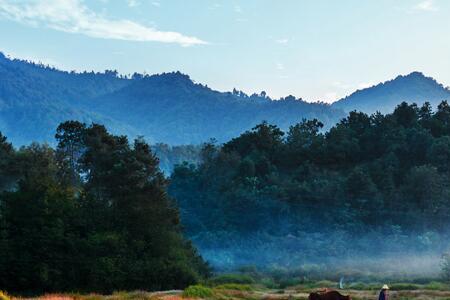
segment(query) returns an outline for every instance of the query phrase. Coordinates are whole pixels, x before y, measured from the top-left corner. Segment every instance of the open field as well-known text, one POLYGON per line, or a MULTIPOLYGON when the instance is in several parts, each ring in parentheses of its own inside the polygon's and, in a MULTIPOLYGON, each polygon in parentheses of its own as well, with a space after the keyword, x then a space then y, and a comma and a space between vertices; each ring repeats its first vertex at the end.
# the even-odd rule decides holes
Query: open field
MULTIPOLYGON (((198 299, 221 300, 286 300, 307 299, 310 292, 321 290, 323 288, 315 287, 311 287, 311 285, 298 285, 281 289, 270 289, 260 285, 232 284, 224 284, 215 286, 206 286, 200 285, 192 286, 183 291, 179 290, 156 292, 135 291, 131 292, 115 292, 110 295, 90 294, 49 294, 38 297, 30 298, 9 296, 5 298, 0 297, 1 300, 25 299, 60 300, 158 300, 187 300, 198 299)), ((426 285, 408 284, 392 284, 393 288, 397 287, 397 290, 392 289, 390 294, 392 299, 404 300, 405 299, 419 299, 423 300, 434 299, 450 299, 450 288, 445 285, 430 284, 426 285)), ((354 289, 345 289, 339 291, 345 295, 350 294, 353 299, 377 299, 378 291, 374 286, 368 289, 359 289, 356 285, 354 289)), ((321 283, 315 283, 316 286, 321 283)))

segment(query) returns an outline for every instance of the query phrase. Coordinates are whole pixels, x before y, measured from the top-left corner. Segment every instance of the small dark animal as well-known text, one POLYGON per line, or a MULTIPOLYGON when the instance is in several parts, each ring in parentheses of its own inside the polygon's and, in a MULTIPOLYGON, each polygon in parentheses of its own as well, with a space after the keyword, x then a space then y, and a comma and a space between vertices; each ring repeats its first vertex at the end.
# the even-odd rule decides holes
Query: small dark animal
POLYGON ((309 298, 307 299, 312 300, 351 300, 351 298, 349 295, 345 296, 341 295, 339 292, 335 291, 328 291, 330 292, 320 293, 310 293, 309 298))

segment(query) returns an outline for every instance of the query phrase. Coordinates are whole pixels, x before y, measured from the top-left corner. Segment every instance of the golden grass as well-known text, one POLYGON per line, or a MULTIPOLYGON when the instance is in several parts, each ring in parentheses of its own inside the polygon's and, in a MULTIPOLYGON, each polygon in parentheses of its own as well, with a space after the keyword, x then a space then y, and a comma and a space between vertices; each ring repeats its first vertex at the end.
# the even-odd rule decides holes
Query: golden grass
MULTIPOLYGON (((131 292, 116 292, 111 295, 88 294, 84 295, 72 294, 49 294, 29 299, 12 297, 5 293, 0 294, 6 296, 0 296, 0 300, 89 300, 195 300, 193 298, 183 297, 182 291, 153 292, 137 291, 131 292)), ((292 288, 283 290, 270 290, 254 289, 245 291, 241 290, 219 289, 214 289, 214 295, 207 300, 303 300, 308 299, 309 292, 315 291, 314 289, 308 290, 297 290, 292 288)), ((409 290, 391 291, 391 300, 429 300, 433 299, 442 300, 450 300, 450 291, 430 290, 420 289, 422 290, 409 290)), ((353 300, 369 300, 377 299, 378 295, 378 291, 374 290, 342 290, 341 293, 345 295, 350 294, 353 300)), ((203 298, 195 298, 197 300, 203 298)))

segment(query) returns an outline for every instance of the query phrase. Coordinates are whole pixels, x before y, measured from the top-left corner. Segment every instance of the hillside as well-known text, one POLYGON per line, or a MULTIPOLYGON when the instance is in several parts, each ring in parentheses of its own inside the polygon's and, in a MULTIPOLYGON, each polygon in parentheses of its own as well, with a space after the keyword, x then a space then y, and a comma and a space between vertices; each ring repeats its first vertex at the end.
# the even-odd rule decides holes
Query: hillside
POLYGON ((377 111, 384 113, 392 112, 396 105, 404 101, 411 103, 421 104, 427 101, 435 108, 442 100, 450 100, 450 90, 439 83, 434 79, 419 72, 414 72, 404 76, 399 76, 392 80, 381 83, 375 86, 357 91, 346 97, 334 103, 332 107, 349 111, 355 110, 369 113, 373 113, 377 111))
MULTIPOLYGON (((401 266, 399 257, 440 257, 449 247, 448 241, 450 180, 450 106, 444 102, 435 113, 424 107, 419 110, 414 106, 403 102, 390 114, 369 115, 354 111, 324 134, 321 130, 322 124, 314 120, 301 123, 284 132, 274 125, 264 123, 220 146, 206 145, 204 158, 198 166, 184 165, 176 167, 171 176, 169 191, 180 207, 181 219, 187 235, 200 250, 203 256, 215 267, 225 269, 231 266, 262 266, 275 265, 296 268, 305 262, 341 266, 357 257, 359 265, 387 257, 395 258, 397 271, 401 266)), ((436 265, 429 260, 424 272, 436 265)), ((384 269, 392 268, 392 263, 385 262, 384 269)), ((408 267, 417 266, 417 263, 408 263, 408 267)))
POLYGON ((343 117, 343 112, 332 108, 328 105, 308 103, 292 96, 276 101, 262 95, 248 96, 241 92, 218 92, 200 84, 195 84, 188 76, 178 72, 149 76, 135 75, 131 79, 118 77, 116 72, 110 70, 103 73, 85 73, 66 72, 30 62, 8 58, 0 53, 0 129, 16 145, 26 144, 32 141, 53 142, 54 129, 60 122, 70 119, 80 120, 87 123, 96 122, 104 124, 115 134, 125 134, 131 137, 142 135, 152 143, 159 142, 174 144, 198 144, 214 138, 222 142, 247 130, 265 119, 286 129, 291 125, 305 118, 315 117, 330 126, 343 117))
POLYGON ((54 128, 63 121, 70 119, 74 119, 89 123, 94 122, 104 123, 109 127, 113 127, 117 133, 133 133, 132 129, 126 124, 122 124, 106 116, 102 116, 95 112, 81 107, 81 102, 100 95, 109 93, 124 86, 127 82, 123 79, 117 78, 115 73, 71 73, 20 60, 11 60, 0 53, 0 131, 10 136, 15 145, 27 144, 32 141, 53 142, 54 128))
POLYGON ((316 118, 325 124, 324 129, 328 129, 344 117, 345 111, 358 110, 368 113, 377 111, 390 112, 401 101, 422 103, 429 100, 435 108, 440 101, 450 98, 450 91, 434 80, 418 72, 396 78, 367 89, 357 91, 331 105, 319 103, 310 103, 291 96, 279 99, 272 99, 264 93, 249 95, 239 91, 227 92, 218 92, 204 85, 193 82, 189 76, 178 72, 166 73, 149 76, 136 74, 131 78, 120 77, 115 71, 106 71, 102 73, 86 72, 80 73, 63 71, 26 61, 6 57, 0 53, 0 131, 7 135, 15 145, 23 145, 34 141, 54 143, 54 130, 60 122, 71 119, 89 123, 95 122, 103 124, 115 134, 123 134, 133 138, 141 134, 151 143, 163 143, 172 145, 191 144, 200 144, 213 138, 220 142, 224 142, 244 132, 265 120, 278 126, 283 130, 288 130, 290 126, 302 120, 316 118))
POLYGON ((248 96, 242 92, 226 93, 217 92, 201 84, 196 84, 186 75, 176 72, 150 76, 134 82, 117 91, 94 99, 90 104, 96 111, 133 126, 155 141, 161 141, 171 144, 198 144, 214 138, 221 142, 225 141, 251 128, 263 120, 276 124, 285 129, 305 118, 318 118, 328 125, 332 125, 342 117, 343 113, 325 104, 309 103, 291 96, 277 100, 273 100, 263 95, 256 95, 248 96))

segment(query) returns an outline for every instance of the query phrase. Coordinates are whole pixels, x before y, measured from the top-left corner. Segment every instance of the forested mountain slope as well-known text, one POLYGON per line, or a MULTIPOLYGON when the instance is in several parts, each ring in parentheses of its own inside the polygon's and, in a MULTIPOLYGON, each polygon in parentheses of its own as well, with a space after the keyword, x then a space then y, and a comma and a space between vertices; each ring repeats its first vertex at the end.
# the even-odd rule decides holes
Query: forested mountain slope
POLYGON ((335 123, 343 114, 340 110, 332 109, 329 105, 306 102, 291 96, 274 101, 263 94, 248 96, 242 92, 226 93, 217 92, 201 84, 196 84, 186 75, 177 72, 146 77, 110 94, 102 96, 92 101, 94 110, 125 123, 130 124, 156 141, 163 141, 170 144, 198 144, 213 138, 223 142, 243 132, 264 120, 274 123, 285 129, 305 118, 318 118, 328 125, 335 123))
POLYGON ((249 95, 239 91, 227 92, 218 92, 204 85, 193 82, 187 75, 177 72, 160 74, 151 76, 135 74, 130 78, 120 76, 114 71, 107 71, 103 73, 85 72, 81 73, 61 71, 53 68, 21 60, 9 58, 0 53, 0 128, 16 146, 35 141, 54 143, 54 129, 61 122, 68 120, 79 120, 89 124, 94 122, 103 124, 116 134, 123 134, 134 137, 142 134, 150 143, 164 143, 172 145, 189 144, 200 144, 214 138, 220 142, 224 142, 242 133, 265 120, 286 130, 292 125, 304 119, 318 118, 324 125, 324 129, 328 129, 345 116, 344 111, 357 110, 370 113, 378 110, 384 112, 392 111, 396 104, 402 101, 414 101, 418 103, 429 101, 434 105, 449 97, 450 92, 435 80, 417 72, 409 74, 364 90, 358 91, 332 105, 317 103, 310 103, 291 96, 279 99, 271 99, 264 93, 249 95))
POLYGON ((241 92, 219 92, 202 85, 194 83, 189 77, 178 72, 151 76, 136 74, 131 78, 121 78, 113 70, 102 73, 83 73, 67 72, 21 60, 11 59, 0 53, 0 128, 16 146, 34 141, 42 141, 53 142, 54 129, 60 122, 70 119, 80 120, 87 123, 96 122, 104 124, 116 134, 126 134, 130 136, 142 135, 151 142, 162 142, 172 144, 199 144, 213 137, 222 142, 243 132, 265 119, 277 124, 284 128, 305 118, 315 117, 330 125, 344 115, 340 110, 333 109, 328 105, 307 103, 291 96, 276 102, 263 94, 248 96, 241 92))
POLYGON ((70 119, 75 119, 86 122, 99 122, 114 128, 117 133, 133 133, 132 129, 125 124, 120 123, 106 116, 102 116, 95 112, 82 107, 82 102, 94 97, 111 92, 127 84, 126 80, 118 78, 114 72, 98 73, 74 73, 64 72, 51 68, 20 60, 11 60, 0 53, 0 130, 10 136, 13 143, 17 145, 27 144, 32 141, 53 142, 54 130, 60 122, 70 119))
POLYGON ((342 264, 357 257, 361 261, 384 257, 402 257, 406 254, 439 256, 448 249, 448 229, 450 217, 450 108, 447 102, 442 102, 433 112, 428 104, 420 107, 402 102, 390 115, 375 114, 370 116, 361 112, 353 112, 325 133, 321 132, 322 124, 316 120, 304 121, 284 132, 274 125, 263 123, 222 145, 207 144, 202 151, 202 163, 196 166, 186 164, 175 168, 168 191, 178 202, 187 234, 201 250, 202 254, 216 266, 225 267, 240 265, 267 265, 272 264, 296 267, 306 262, 322 264, 342 264))
POLYGON ((399 76, 393 80, 387 81, 366 89, 359 90, 344 98, 334 103, 332 107, 350 111, 354 110, 361 111, 368 113, 373 113, 377 111, 384 113, 392 112, 396 105, 404 101, 411 103, 423 104, 426 101, 435 107, 443 100, 450 100, 450 90, 439 83, 434 79, 419 72, 413 72, 405 76, 399 76))

